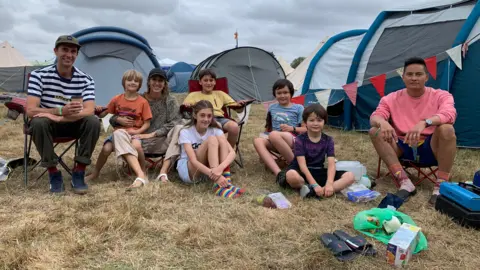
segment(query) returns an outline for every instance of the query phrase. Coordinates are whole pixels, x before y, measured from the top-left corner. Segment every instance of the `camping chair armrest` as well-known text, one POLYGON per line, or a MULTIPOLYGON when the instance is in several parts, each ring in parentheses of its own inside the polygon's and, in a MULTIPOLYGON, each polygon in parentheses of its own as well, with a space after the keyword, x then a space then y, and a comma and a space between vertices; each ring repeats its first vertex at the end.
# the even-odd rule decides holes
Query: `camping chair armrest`
POLYGON ((256 99, 250 99, 252 100, 248 100, 242 105, 237 104, 231 105, 226 105, 225 107, 229 109, 233 109, 235 110, 244 108, 249 105, 256 101, 256 99))
POLYGON ((28 122, 28 117, 26 111, 26 99, 18 98, 12 97, 14 98, 10 98, 10 100, 4 104, 8 109, 7 117, 13 120, 16 120, 21 113, 23 115, 24 123, 27 124, 28 122))
POLYGON ((109 108, 102 106, 101 105, 100 109, 96 110, 98 109, 95 109, 94 113, 97 117, 98 116, 104 112, 109 108))
POLYGON ((189 113, 193 112, 193 108, 191 106, 187 106, 182 104, 183 105, 180 105, 179 109, 180 113, 185 113, 185 112, 189 113))
POLYGON ((21 104, 23 103, 17 101, 13 99, 5 103, 5 105, 8 109, 19 113, 20 114, 25 114, 26 112, 26 110, 25 103, 21 104))
POLYGON ((183 119, 191 119, 192 114, 193 112, 193 108, 191 106, 187 106, 182 104, 179 108, 179 112, 182 116, 183 119))
POLYGON ((252 100, 248 100, 242 105, 231 105, 223 106, 229 110, 228 114, 231 115, 231 110, 237 110, 241 109, 243 110, 239 113, 244 113, 243 116, 238 122, 239 125, 243 125, 246 117, 247 116, 245 112, 247 106, 251 104, 257 100, 255 99, 250 99, 252 100))

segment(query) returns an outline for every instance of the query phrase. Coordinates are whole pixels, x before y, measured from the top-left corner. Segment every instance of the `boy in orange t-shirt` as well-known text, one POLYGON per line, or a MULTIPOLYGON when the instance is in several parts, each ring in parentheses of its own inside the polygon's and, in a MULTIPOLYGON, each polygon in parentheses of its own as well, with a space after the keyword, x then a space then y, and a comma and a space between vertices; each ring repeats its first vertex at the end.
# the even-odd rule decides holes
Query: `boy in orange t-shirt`
POLYGON ((108 137, 104 144, 113 143, 117 158, 123 158, 134 172, 137 176, 135 180, 129 188, 136 188, 146 184, 148 181, 144 172, 140 161, 144 158, 140 156, 137 149, 141 149, 141 143, 139 139, 135 138, 135 135, 141 134, 149 128, 152 117, 151 109, 147 100, 138 94, 143 79, 140 72, 133 70, 128 70, 123 74, 122 82, 125 92, 112 98, 107 107, 107 110, 100 114, 101 119, 108 113, 119 116, 120 122, 125 124, 120 127, 116 127, 112 135, 108 137))

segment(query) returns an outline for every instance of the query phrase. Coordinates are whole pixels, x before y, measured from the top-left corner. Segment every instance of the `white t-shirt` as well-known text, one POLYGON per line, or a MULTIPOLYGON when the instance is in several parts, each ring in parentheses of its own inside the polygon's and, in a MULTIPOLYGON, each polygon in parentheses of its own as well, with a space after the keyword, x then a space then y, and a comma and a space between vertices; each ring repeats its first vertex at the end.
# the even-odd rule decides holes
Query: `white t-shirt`
POLYGON ((198 133, 194 125, 190 127, 181 130, 179 135, 178 144, 181 145, 181 154, 180 159, 187 159, 188 157, 183 144, 187 143, 192 145, 192 148, 196 151, 201 144, 206 141, 208 137, 213 136, 220 136, 224 134, 222 130, 215 128, 209 127, 203 136, 198 133))

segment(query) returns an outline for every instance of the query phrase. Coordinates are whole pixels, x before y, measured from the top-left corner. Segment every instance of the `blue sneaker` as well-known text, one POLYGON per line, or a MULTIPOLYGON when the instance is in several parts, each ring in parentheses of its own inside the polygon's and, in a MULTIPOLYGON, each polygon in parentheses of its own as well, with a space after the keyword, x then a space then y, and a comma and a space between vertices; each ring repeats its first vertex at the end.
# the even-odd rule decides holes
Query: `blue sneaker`
POLYGON ((74 171, 72 174, 72 180, 71 184, 73 189, 73 192, 77 194, 86 194, 88 190, 88 186, 85 182, 84 180, 85 176, 85 171, 74 171))
POLYGON ((63 193, 65 189, 64 188, 63 180, 62 175, 60 171, 57 171, 57 172, 49 174, 50 186, 50 192, 53 193, 60 194, 58 193, 63 193))

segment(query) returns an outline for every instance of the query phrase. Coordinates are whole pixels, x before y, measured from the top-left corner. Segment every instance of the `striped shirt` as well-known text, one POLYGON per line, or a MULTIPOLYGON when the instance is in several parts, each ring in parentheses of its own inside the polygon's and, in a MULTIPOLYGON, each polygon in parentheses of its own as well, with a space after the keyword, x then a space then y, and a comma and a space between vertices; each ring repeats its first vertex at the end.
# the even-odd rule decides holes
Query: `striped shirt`
POLYGON ((35 96, 40 98, 40 108, 52 108, 64 106, 71 101, 71 98, 75 96, 82 96, 83 101, 95 100, 95 87, 93 78, 89 75, 74 67, 73 75, 71 79, 62 78, 57 71, 56 65, 51 65, 31 72, 28 85, 28 95, 35 96))

